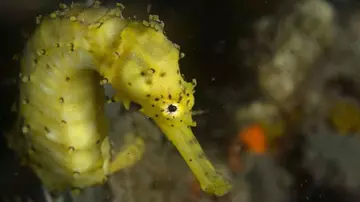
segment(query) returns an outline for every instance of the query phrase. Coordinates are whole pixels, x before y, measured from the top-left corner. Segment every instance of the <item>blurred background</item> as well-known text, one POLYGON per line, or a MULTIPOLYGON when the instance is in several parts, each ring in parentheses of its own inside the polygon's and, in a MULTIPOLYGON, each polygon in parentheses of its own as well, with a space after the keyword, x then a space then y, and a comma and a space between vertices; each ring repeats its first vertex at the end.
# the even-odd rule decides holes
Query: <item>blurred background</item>
MULTIPOLYGON (((169 39, 179 45, 186 56, 180 60, 180 67, 187 80, 197 78, 195 116, 198 126, 193 130, 200 143, 216 166, 232 179, 235 188, 230 194, 221 198, 214 198, 201 192, 194 178, 174 147, 166 141, 156 126, 136 111, 125 111, 119 103, 106 104, 107 114, 112 123, 110 136, 116 150, 120 150, 127 134, 132 133, 146 137, 146 154, 138 164, 111 177, 106 185, 87 189, 80 196, 63 196, 64 201, 163 202, 192 201, 276 202, 355 202, 360 201, 360 86, 359 82, 360 70, 360 5, 354 0, 228 0, 224 1, 198 0, 120 0, 125 7, 124 16, 128 17, 136 15, 137 19, 147 19, 148 14, 157 14, 165 24, 165 32, 169 39)), ((0 2, 1 47, 0 52, 0 90, 1 94, 0 115, 0 134, 9 130, 15 117, 11 107, 16 95, 16 80, 18 73, 17 57, 35 26, 35 16, 56 10, 59 3, 71 3, 71 1, 45 0, 14 0, 0 2)), ((1 138, 0 179, 0 198, 4 201, 48 201, 39 181, 28 168, 20 166, 15 154, 7 148, 6 140, 1 138)), ((104 0, 102 4, 114 6, 116 1, 104 0)), ((111 95, 111 87, 106 85, 107 93, 111 95)), ((91 1, 75 1, 91 5, 91 1)))

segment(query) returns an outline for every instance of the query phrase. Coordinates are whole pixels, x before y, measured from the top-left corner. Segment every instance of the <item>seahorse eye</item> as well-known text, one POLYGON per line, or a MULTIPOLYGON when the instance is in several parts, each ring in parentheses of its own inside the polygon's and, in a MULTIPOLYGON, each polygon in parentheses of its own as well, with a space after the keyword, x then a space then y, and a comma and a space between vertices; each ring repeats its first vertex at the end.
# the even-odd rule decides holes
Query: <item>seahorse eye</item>
POLYGON ((168 106, 168 110, 171 114, 172 113, 177 111, 177 107, 175 105, 171 104, 168 106))
POLYGON ((180 111, 181 111, 179 107, 176 103, 174 103, 166 105, 163 111, 165 111, 165 116, 171 116, 173 118, 177 117, 178 116, 179 116, 180 111))

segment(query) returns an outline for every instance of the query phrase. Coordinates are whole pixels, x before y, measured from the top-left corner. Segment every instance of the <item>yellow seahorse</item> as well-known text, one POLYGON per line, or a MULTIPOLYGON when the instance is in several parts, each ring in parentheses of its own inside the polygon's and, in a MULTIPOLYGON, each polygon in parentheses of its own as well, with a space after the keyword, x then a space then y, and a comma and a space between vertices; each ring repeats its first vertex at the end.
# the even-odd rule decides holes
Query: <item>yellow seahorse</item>
POLYGON ((110 146, 107 134, 107 125, 103 109, 104 99, 103 90, 99 84, 109 82, 117 91, 115 99, 122 102, 128 110, 131 101, 142 106, 141 112, 153 120, 176 147, 199 181, 203 191, 220 196, 226 194, 231 188, 230 183, 217 172, 207 158, 192 132, 191 127, 196 125, 192 118, 191 110, 194 104, 194 88, 197 82, 186 82, 179 72, 179 47, 167 39, 163 31, 163 24, 156 16, 152 16, 149 22, 142 23, 129 19, 124 19, 121 12, 123 8, 120 4, 114 8, 104 8, 97 3, 89 8, 74 4, 70 6, 62 5, 60 9, 41 19, 38 27, 27 43, 21 62, 21 71, 19 113, 18 128, 8 137, 10 146, 25 158, 49 190, 62 190, 68 187, 82 188, 106 181, 106 176, 136 162, 139 158, 133 158, 129 162, 125 155, 133 155, 134 150, 140 158, 144 142, 140 138, 126 150, 117 155, 114 161, 110 162, 110 146))

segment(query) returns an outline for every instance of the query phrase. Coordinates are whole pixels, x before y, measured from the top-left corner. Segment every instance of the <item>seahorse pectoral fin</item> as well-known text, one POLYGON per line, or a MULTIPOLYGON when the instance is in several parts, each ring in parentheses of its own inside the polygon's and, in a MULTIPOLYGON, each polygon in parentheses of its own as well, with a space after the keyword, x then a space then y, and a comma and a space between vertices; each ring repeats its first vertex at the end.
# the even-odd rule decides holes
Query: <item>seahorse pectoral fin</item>
POLYGON ((131 138, 131 141, 125 140, 124 147, 121 151, 117 153, 113 159, 110 164, 110 173, 112 174, 121 170, 132 166, 138 162, 142 157, 144 153, 145 149, 145 145, 144 140, 143 138, 135 135, 135 134, 131 133, 126 135, 131 138))
POLYGON ((130 105, 131 101, 129 100, 121 100, 123 104, 125 109, 128 110, 130 109, 130 105))
POLYGON ((219 196, 225 195, 227 193, 231 190, 232 186, 229 180, 225 179, 221 173, 217 172, 206 156, 200 145, 196 139, 191 129, 185 124, 175 126, 177 127, 172 127, 165 124, 158 124, 162 131, 175 146, 178 150, 198 180, 202 188, 205 192, 219 196))

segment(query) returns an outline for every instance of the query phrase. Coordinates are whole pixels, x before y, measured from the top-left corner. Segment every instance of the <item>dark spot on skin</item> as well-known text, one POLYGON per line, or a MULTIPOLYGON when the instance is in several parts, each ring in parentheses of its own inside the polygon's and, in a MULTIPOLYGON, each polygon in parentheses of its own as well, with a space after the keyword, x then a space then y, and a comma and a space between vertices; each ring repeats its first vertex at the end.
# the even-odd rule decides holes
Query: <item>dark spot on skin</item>
POLYGON ((188 94, 187 92, 186 96, 190 96, 189 92, 188 94))
POLYGON ((177 111, 177 107, 174 105, 170 104, 168 107, 168 111, 171 112, 176 112, 177 111))
POLYGON ((146 73, 142 71, 140 74, 141 76, 145 76, 146 74, 146 73))
POLYGON ((56 48, 60 47, 60 45, 61 44, 57 43, 55 45, 56 48))
POLYGON ((73 43, 69 43, 69 48, 70 52, 73 52, 74 50, 74 44, 73 43))
POLYGON ((163 108, 161 111, 162 112, 164 112, 163 108))
POLYGON ((170 120, 170 118, 165 119, 168 120, 170 120))
POLYGON ((115 56, 116 54, 119 58, 120 56, 121 55, 117 52, 115 52, 115 56))
POLYGON ((148 94, 145 96, 149 98, 149 97, 152 95, 148 94))
POLYGON ((130 82, 127 84, 130 86, 132 86, 132 83, 130 82))
POLYGON ((45 132, 49 133, 51 131, 46 127, 44 127, 45 132))
POLYGON ((151 74, 155 73, 155 69, 151 68, 150 71, 151 74))
POLYGON ((75 171, 74 170, 73 175, 79 175, 81 173, 77 171, 75 171))
POLYGON ((147 80, 146 83, 146 84, 151 85, 152 83, 152 81, 151 80, 147 80))
POLYGON ((66 77, 66 80, 67 82, 70 81, 70 77, 66 77))
POLYGON ((152 105, 152 107, 155 107, 155 105, 152 105))
POLYGON ((129 152, 127 152, 127 155, 131 155, 131 153, 129 152))
POLYGON ((208 172, 205 172, 205 176, 208 176, 208 172))
POLYGON ((64 120, 62 120, 61 122, 62 124, 66 124, 68 123, 64 120))
POLYGON ((171 125, 171 127, 174 127, 174 125, 171 125))
POLYGON ((68 148, 69 152, 71 152, 75 151, 75 148, 71 146, 68 148))
POLYGON ((47 64, 44 66, 48 69, 51 69, 51 66, 48 64, 47 64))
POLYGON ((180 103, 183 97, 181 96, 179 96, 178 104, 179 103, 180 103))
POLYGON ((163 95, 159 96, 162 98, 163 98, 163 95))
POLYGON ((59 98, 60 103, 64 103, 64 98, 62 97, 59 98))
POLYGON ((189 142, 189 144, 195 144, 199 142, 194 138, 195 139, 191 139, 189 142))
POLYGON ((178 69, 177 72, 178 76, 180 73, 180 71, 178 69))
POLYGON ((180 122, 183 122, 183 120, 180 120, 180 122))
POLYGON ((35 59, 33 60, 34 64, 37 64, 39 62, 37 61, 39 60, 35 59))
POLYGON ((170 93, 168 96, 169 99, 172 99, 172 97, 170 93))
POLYGON ((164 73, 163 71, 160 75, 160 77, 165 77, 166 75, 165 71, 164 73))
POLYGON ((96 144, 99 144, 100 142, 100 140, 98 140, 97 139, 96 144))
POLYGON ((190 162, 192 162, 192 159, 189 159, 190 162))
POLYGON ((187 106, 188 104, 189 106, 190 100, 187 100, 186 104, 187 102, 187 106))
POLYGON ((156 114, 155 117, 158 117, 160 115, 156 114))
POLYGON ((160 99, 159 98, 155 98, 155 101, 159 101, 160 99))
POLYGON ((182 82, 180 79, 178 82, 181 86, 182 82))

